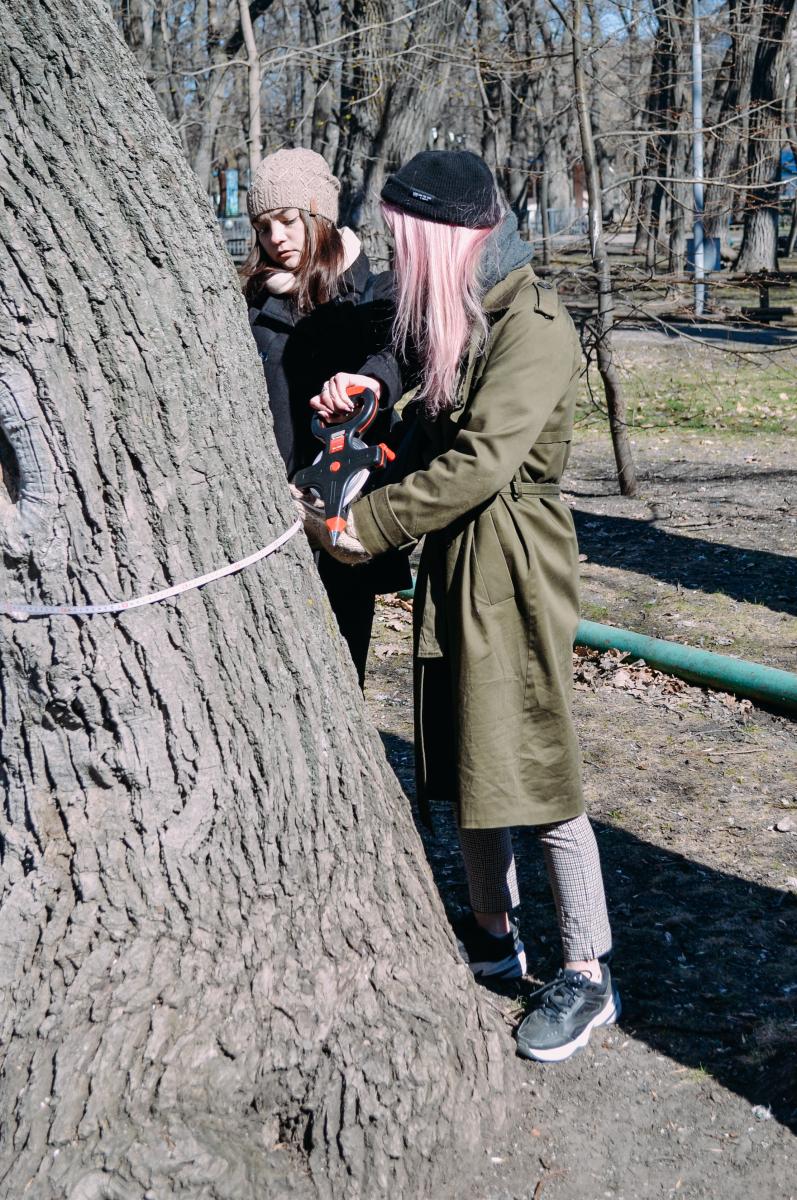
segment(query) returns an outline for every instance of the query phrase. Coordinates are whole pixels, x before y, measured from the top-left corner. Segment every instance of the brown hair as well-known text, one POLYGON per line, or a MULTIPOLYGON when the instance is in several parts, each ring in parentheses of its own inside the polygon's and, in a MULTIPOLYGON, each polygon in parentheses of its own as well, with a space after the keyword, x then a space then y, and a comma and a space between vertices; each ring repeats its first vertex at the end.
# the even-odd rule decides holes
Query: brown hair
MULTIPOLYGON (((298 209, 305 228, 305 242, 300 261, 294 272, 298 285, 292 296, 300 312, 307 312, 337 296, 339 291, 339 278, 345 258, 343 243, 340 233, 333 222, 322 216, 298 209)), ((255 242, 247 258, 238 271, 247 300, 254 300, 263 289, 269 273, 282 269, 268 258, 260 242, 255 228, 255 242)))

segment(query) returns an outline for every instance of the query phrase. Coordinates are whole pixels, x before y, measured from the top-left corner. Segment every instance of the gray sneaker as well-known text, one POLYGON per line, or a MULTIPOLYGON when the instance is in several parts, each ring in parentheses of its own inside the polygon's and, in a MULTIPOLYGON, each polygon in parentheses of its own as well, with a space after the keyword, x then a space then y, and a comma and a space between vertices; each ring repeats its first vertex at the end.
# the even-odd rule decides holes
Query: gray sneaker
POLYGON ((594 983, 581 972, 561 969, 553 980, 531 996, 537 1007, 522 1021, 517 1033, 518 1052, 524 1057, 544 1062, 560 1062, 586 1046, 593 1028, 614 1023, 619 1017, 621 1010, 619 994, 613 989, 609 967, 603 963, 601 983, 594 983))

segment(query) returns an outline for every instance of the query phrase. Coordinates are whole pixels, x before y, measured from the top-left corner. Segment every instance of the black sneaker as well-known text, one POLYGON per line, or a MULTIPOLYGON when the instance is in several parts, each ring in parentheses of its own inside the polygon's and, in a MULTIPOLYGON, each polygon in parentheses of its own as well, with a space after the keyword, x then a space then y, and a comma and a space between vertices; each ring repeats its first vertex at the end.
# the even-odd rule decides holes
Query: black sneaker
POLYGON ((524 1057, 544 1062, 558 1062, 566 1059, 587 1044, 592 1029, 598 1026, 613 1024, 619 1017, 621 1010, 619 994, 613 989, 609 967, 603 963, 601 983, 593 983, 586 975, 574 970, 561 969, 553 980, 533 994, 532 999, 537 1001, 537 1006, 524 1020, 518 1029, 517 1038, 518 1051, 524 1057))
POLYGON ((476 978, 489 977, 493 980, 510 980, 519 979, 526 973, 526 958, 524 946, 520 938, 517 924, 510 918, 510 932, 502 936, 492 935, 478 925, 471 911, 454 923, 454 930, 460 955, 476 978))

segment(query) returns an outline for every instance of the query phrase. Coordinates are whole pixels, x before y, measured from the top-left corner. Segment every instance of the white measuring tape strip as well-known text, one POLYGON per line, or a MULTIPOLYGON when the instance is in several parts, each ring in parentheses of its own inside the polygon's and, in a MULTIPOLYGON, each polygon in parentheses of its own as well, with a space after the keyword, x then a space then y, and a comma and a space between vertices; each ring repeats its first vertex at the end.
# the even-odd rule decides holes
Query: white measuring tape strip
POLYGON ((72 616, 90 616, 122 612, 158 602, 202 586, 251 566, 279 549, 302 528, 303 522, 298 519, 290 528, 269 544, 248 557, 201 576, 160 591, 132 599, 112 603, 77 606, 63 605, 27 605, 0 601, 0 615, 22 620, 29 618, 61 615, 72 616))

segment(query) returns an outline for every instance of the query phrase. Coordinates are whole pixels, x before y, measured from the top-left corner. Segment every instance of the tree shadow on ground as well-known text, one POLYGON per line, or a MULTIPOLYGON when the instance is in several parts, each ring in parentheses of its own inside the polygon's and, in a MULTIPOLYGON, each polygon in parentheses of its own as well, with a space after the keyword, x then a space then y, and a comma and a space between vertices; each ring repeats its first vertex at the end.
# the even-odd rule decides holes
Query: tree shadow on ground
POLYGON ((653 524, 634 519, 573 511, 581 551, 590 562, 639 572, 673 585, 709 592, 720 592, 737 601, 762 604, 773 610, 797 616, 797 558, 761 550, 741 548, 672 533, 653 524))
MULTIPOLYGON (((763 328, 742 324, 736 326, 703 324, 696 322, 681 322, 673 321, 661 324, 660 331, 673 340, 679 340, 685 335, 699 338, 704 341, 712 341, 720 343, 740 343, 745 345, 790 346, 797 348, 797 336, 792 328, 777 329, 770 327, 763 328)), ((750 303, 755 304, 752 292, 750 303)))
MULTIPOLYGON (((685 1065, 712 1075, 719 1083, 755 1104, 769 1106, 777 1119, 797 1130, 797 1083, 794 1070, 797 1033, 797 902, 793 894, 743 880, 642 840, 618 827, 595 822, 615 940, 613 970, 625 1004, 621 1026, 632 1036, 685 1065)), ((531 829, 515 830, 515 850, 522 901, 519 920, 533 976, 547 981, 562 963, 552 899, 539 847, 531 829)), ((418 825, 432 871, 449 917, 468 904, 453 815, 446 805, 435 806, 435 832, 418 825)), ((399 736, 382 734, 386 752, 407 794, 412 795, 412 746, 399 736)))

